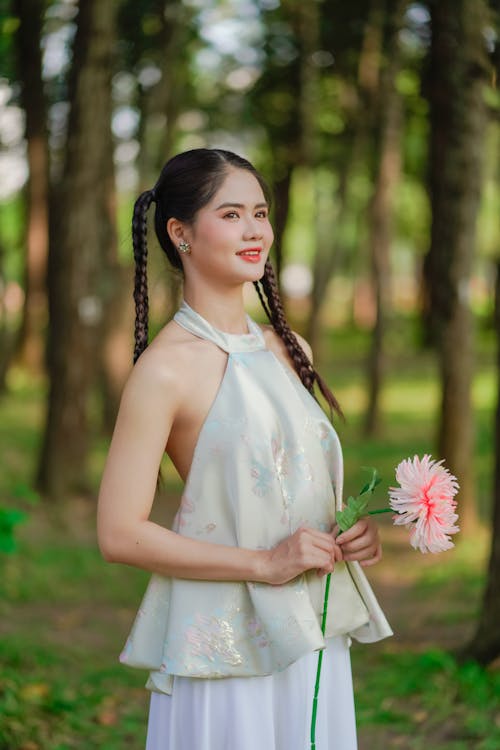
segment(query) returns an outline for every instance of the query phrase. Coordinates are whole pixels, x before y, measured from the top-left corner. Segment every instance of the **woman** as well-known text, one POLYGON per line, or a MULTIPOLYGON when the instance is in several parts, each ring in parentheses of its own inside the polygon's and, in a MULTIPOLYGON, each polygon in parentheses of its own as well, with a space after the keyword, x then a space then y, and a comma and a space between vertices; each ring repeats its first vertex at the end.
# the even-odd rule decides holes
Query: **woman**
POLYGON ((311 394, 315 381, 332 407, 340 412, 338 403, 314 370, 309 345, 290 330, 285 318, 268 255, 274 236, 269 220, 270 194, 262 178, 247 160, 220 149, 195 149, 175 156, 166 164, 154 189, 143 193, 135 203, 133 223, 136 316, 134 367, 125 387, 100 489, 98 516, 99 545, 105 560, 138 566, 154 573, 122 656, 124 663, 152 670, 147 685, 152 691, 146 750, 304 750, 308 741, 318 649, 326 648, 318 710, 317 748, 354 749, 356 741, 349 649, 351 635, 362 641, 378 640, 392 633, 360 568, 379 561, 381 553, 376 525, 366 518, 338 537, 334 509, 341 507, 342 459, 337 434, 311 394), (173 266, 183 271, 183 302, 178 312, 148 346, 146 213, 151 203, 156 202, 155 227, 158 239, 173 266), (149 520, 160 462, 165 449, 186 485, 172 531, 149 520), (259 327, 243 310, 243 286, 253 281, 272 325, 259 327), (333 572, 325 642, 319 626, 325 574, 333 572))

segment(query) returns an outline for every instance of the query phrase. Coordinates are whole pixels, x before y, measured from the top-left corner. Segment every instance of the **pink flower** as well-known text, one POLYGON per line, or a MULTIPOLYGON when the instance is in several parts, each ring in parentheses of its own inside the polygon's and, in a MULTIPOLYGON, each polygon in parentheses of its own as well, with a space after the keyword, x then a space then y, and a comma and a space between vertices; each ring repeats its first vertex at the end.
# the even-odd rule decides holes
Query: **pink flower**
POLYGON ((441 465, 443 461, 435 462, 430 455, 426 454, 422 459, 415 455, 413 459, 402 460, 396 469, 396 479, 400 487, 389 487, 390 507, 399 514, 394 519, 395 525, 411 525, 410 534, 410 541, 413 547, 423 552, 441 552, 454 546, 449 537, 460 529, 455 523, 459 516, 455 513, 456 501, 453 499, 459 488, 456 477, 441 465))

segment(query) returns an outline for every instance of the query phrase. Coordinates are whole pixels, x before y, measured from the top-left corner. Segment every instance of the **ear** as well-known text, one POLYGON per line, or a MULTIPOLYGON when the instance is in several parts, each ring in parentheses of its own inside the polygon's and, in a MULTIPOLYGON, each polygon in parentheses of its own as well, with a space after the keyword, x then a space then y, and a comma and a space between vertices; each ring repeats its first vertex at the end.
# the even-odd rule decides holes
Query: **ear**
POLYGON ((167 222, 166 228, 169 236, 174 245, 177 247, 179 243, 183 240, 188 240, 186 230, 186 226, 180 221, 172 217, 167 222))

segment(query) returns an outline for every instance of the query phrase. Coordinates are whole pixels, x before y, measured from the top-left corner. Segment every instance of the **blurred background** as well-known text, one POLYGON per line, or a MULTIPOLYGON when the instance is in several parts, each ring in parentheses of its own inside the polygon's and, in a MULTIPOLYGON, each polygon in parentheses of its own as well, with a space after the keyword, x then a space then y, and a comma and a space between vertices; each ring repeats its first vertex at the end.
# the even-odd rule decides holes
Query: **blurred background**
MULTIPOLYGON (((500 748, 500 464, 499 433, 500 235, 500 5, 497 0, 309 0, 0 0, 0 737, 0 750, 144 747, 147 712, 146 674, 118 665, 117 660, 149 577, 145 572, 102 562, 95 541, 95 509, 98 487, 122 389, 132 364, 134 315, 131 210, 138 193, 153 186, 163 164, 176 152, 200 146, 234 150, 252 161, 273 188, 274 260, 290 324, 312 342, 317 366, 340 401, 348 420, 336 423, 345 451, 347 493, 356 494, 364 480, 362 465, 376 466, 384 479, 373 502, 383 506, 399 460, 419 453, 441 458, 460 481, 457 548, 438 557, 413 552, 403 529, 395 529, 386 515, 380 522, 385 559, 368 573, 396 636, 375 646, 352 645, 360 750, 500 748)), ((148 235, 151 336, 169 320, 181 300, 180 278, 168 266, 151 229, 148 235)), ((153 517, 168 524, 180 500, 181 482, 166 458, 153 517)), ((247 297, 250 314, 264 323, 263 312, 250 286, 247 297)))

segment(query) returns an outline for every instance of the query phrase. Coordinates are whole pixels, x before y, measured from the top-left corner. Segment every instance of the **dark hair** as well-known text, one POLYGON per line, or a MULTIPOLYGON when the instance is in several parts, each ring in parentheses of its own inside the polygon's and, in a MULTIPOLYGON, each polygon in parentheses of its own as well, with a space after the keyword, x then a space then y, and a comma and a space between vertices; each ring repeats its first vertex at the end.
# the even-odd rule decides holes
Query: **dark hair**
MULTIPOLYGON (((271 192, 265 181, 249 161, 232 152, 220 149, 199 148, 186 151, 173 157, 164 165, 154 189, 143 192, 135 202, 132 223, 133 248, 136 267, 134 297, 136 308, 134 364, 148 344, 147 238, 147 211, 153 200, 156 204, 155 215, 155 229, 158 240, 173 267, 182 270, 182 265, 177 248, 171 240, 166 228, 168 220, 173 217, 187 224, 192 224, 198 211, 208 204, 221 186, 230 168, 244 169, 252 173, 260 184, 267 202, 271 206, 271 192)), ((314 395, 314 384, 316 383, 330 407, 342 416, 342 411, 335 397, 314 368, 287 322, 271 262, 267 260, 263 277, 254 284, 263 307, 274 329, 283 341, 304 386, 314 395)))

